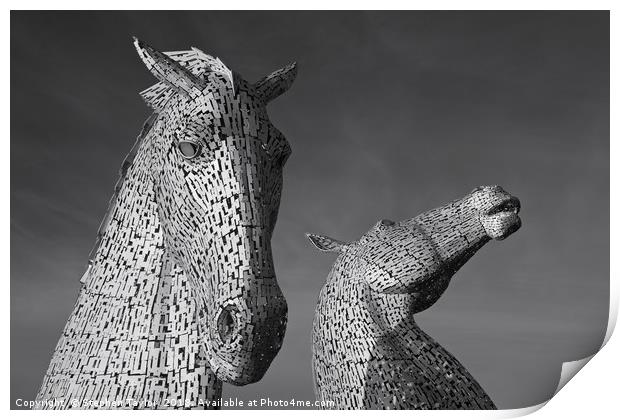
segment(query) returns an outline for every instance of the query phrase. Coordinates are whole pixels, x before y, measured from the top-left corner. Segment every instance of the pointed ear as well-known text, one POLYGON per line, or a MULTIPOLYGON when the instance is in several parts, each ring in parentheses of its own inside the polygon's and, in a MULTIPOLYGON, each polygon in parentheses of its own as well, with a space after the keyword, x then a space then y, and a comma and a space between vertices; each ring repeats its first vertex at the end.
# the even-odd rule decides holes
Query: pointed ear
POLYGON ((318 249, 325 252, 341 252, 347 244, 344 242, 325 236, 310 233, 306 233, 306 235, 312 244, 318 249))
POLYGON ((193 97, 198 96, 206 86, 206 82, 165 54, 156 50, 147 44, 134 37, 134 45, 140 57, 146 66, 157 79, 169 86, 179 93, 193 97))
POLYGON ((254 84, 255 89, 263 99, 265 103, 267 103, 284 93, 290 88, 297 75, 297 63, 293 63, 276 71, 265 77, 254 84))

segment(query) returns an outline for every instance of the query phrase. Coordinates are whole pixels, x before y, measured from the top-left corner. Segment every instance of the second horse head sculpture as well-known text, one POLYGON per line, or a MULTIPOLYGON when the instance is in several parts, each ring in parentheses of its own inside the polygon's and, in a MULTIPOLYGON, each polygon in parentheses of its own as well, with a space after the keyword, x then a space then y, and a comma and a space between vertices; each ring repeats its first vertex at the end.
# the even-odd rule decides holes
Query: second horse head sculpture
POLYGON ((478 187, 465 197, 401 222, 381 220, 357 241, 347 243, 324 236, 308 234, 309 239, 320 250, 339 254, 320 294, 313 325, 313 370, 317 400, 335 403, 327 408, 471 409, 491 409, 496 407, 483 389, 458 360, 417 326, 413 315, 432 306, 446 290, 452 277, 481 247, 492 239, 502 240, 521 227, 519 215, 520 201, 497 186, 478 187))

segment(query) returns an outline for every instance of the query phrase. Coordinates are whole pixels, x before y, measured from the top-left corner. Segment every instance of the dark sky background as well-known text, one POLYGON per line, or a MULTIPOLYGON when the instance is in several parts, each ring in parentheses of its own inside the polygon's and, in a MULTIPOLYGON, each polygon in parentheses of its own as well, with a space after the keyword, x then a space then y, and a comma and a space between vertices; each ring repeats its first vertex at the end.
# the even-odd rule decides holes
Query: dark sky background
POLYGON ((137 93, 155 82, 134 51, 130 36, 135 34, 162 51, 181 50, 194 46, 218 57, 251 82, 296 59, 300 74, 290 91, 269 106, 271 119, 287 137, 294 151, 286 166, 282 203, 273 243, 276 272, 289 304, 289 324, 283 348, 262 382, 244 387, 225 386, 224 397, 287 399, 313 399, 310 334, 315 302, 335 256, 316 252, 303 236, 308 231, 354 241, 380 218, 401 220, 460 197, 477 185, 498 184, 521 199, 523 228, 504 242, 491 242, 460 270, 440 302, 416 317, 421 327, 461 360, 501 408, 518 408, 542 402, 554 392, 563 362, 584 357, 599 349, 608 318, 609 260, 609 13, 597 12, 11 12, 11 401, 34 398, 79 290, 79 282, 123 160, 149 113, 137 93))

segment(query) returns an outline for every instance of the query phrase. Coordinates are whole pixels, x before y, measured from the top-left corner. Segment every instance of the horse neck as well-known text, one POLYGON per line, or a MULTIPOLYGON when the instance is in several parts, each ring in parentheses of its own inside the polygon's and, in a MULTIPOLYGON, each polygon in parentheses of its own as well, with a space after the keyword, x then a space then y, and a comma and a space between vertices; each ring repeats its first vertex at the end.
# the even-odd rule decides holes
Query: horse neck
MULTIPOLYGON (((366 399, 378 394, 374 384, 388 384, 397 395, 418 395, 452 393, 466 406, 485 408, 494 408, 493 404, 479 384, 457 358, 422 329, 417 323, 414 317, 415 298, 410 294, 394 294, 374 292, 360 276, 360 272, 343 272, 337 269, 332 271, 331 278, 326 287, 337 287, 339 295, 328 301, 339 303, 339 313, 347 322, 336 322, 331 325, 339 325, 345 331, 332 331, 330 336, 345 337, 332 345, 336 347, 334 353, 347 355, 351 358, 351 342, 366 347, 355 349, 353 356, 359 361, 365 360, 363 374, 351 375, 347 380, 349 385, 362 389, 366 399), (420 378, 427 378, 434 383, 434 387, 427 389, 403 386, 409 382, 399 375, 404 371, 413 372, 420 378), (351 320, 350 314, 355 314, 351 320)), ((344 256, 338 262, 346 264, 348 257, 344 256)), ((378 408, 371 404, 368 408, 378 408)))
POLYGON ((198 404, 198 399, 211 400, 221 398, 221 384, 212 373, 206 360, 199 340, 190 288, 184 273, 165 249, 162 228, 157 209, 154 184, 150 172, 149 148, 151 143, 147 137, 141 143, 131 164, 126 171, 98 238, 98 244, 89 269, 83 278, 83 286, 74 309, 60 339, 37 399, 64 398, 68 401, 73 398, 149 401, 160 407, 165 399, 186 400, 182 405, 191 407, 198 404))
MULTIPOLYGON (((84 292, 114 298, 114 307, 132 307, 136 311, 131 318, 132 331, 149 333, 151 316, 159 285, 159 281, 165 261, 165 252, 162 229, 157 209, 154 186, 150 171, 149 142, 146 138, 140 146, 132 163, 127 169, 103 228, 96 252, 91 262, 92 266, 84 279, 84 292)), ((111 318, 119 320, 113 310, 106 314, 111 318)))
POLYGON ((410 340, 419 335, 419 340, 426 341, 429 337, 418 327, 413 315, 419 311, 415 308, 418 304, 416 297, 412 294, 381 293, 372 290, 365 279, 365 268, 363 264, 359 264, 359 259, 355 254, 346 252, 339 255, 327 277, 327 281, 321 293, 320 304, 324 305, 328 302, 337 302, 339 308, 323 308, 343 314, 352 309, 364 324, 374 329, 379 335, 385 332, 410 329, 408 336, 410 340), (327 295, 332 295, 334 299, 329 299, 327 295))

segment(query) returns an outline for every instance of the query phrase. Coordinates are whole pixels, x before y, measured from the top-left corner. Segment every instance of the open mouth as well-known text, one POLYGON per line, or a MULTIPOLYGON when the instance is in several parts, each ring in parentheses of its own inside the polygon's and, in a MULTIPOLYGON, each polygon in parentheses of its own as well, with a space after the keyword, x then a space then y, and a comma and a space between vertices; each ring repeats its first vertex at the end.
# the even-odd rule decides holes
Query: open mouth
POLYGON ((500 213, 509 212, 515 213, 513 214, 518 214, 520 210, 520 202, 518 198, 514 197, 510 197, 492 207, 486 214, 490 216, 500 213))

